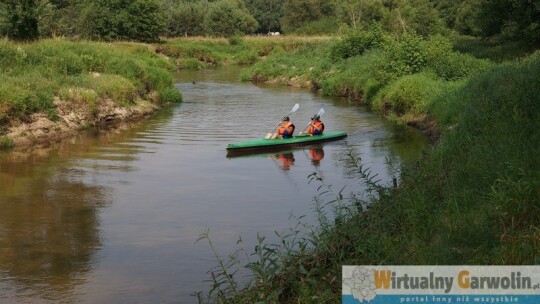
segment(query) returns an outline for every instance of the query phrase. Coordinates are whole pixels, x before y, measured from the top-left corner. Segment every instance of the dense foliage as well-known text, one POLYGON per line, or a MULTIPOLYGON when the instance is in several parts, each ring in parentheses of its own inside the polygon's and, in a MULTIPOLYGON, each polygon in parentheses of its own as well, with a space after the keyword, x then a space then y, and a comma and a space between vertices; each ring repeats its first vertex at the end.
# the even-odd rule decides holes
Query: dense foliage
POLYGON ((536 44, 540 43, 540 7, 534 1, 512 0, 463 0, 459 1, 445 0, 278 0, 265 1, 259 0, 115 0, 111 1, 69 0, 0 0, 0 34, 16 40, 32 40, 40 37, 63 36, 103 40, 122 40, 155 41, 161 36, 189 36, 200 35, 229 37, 235 35, 276 32, 315 35, 319 34, 342 33, 349 30, 367 29, 377 22, 384 31, 396 36, 406 33, 414 33, 425 37, 436 34, 447 34, 451 31, 461 34, 489 38, 493 37, 536 44))

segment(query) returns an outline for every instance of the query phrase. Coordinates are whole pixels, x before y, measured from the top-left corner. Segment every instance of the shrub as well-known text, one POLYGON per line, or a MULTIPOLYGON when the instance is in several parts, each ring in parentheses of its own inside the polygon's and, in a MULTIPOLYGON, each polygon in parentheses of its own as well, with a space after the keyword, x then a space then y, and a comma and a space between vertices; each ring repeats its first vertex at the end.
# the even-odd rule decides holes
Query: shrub
POLYGON ((447 80, 456 80, 466 78, 487 70, 489 68, 493 66, 493 65, 490 61, 482 59, 478 59, 469 54, 449 53, 445 57, 441 57, 434 61, 432 65, 437 74, 441 77, 447 80))
POLYGON ((402 36, 396 45, 390 45, 386 49, 387 53, 390 54, 391 60, 401 63, 401 70, 398 71, 399 75, 398 76, 411 74, 419 72, 427 65, 428 55, 421 37, 417 35, 407 33, 402 36))
POLYGON ((287 34, 307 35, 311 35, 332 34, 338 32, 339 27, 338 20, 334 17, 329 16, 327 17, 323 17, 317 20, 312 21, 304 23, 299 27, 297 27, 291 30, 291 28, 287 28, 287 34))
POLYGON ((418 114, 427 112, 429 105, 439 96, 446 91, 447 87, 446 82, 433 74, 424 72, 412 75, 404 76, 393 82, 380 91, 375 98, 373 106, 383 111, 390 110, 398 115, 402 115, 406 113, 418 114))
POLYGON ((182 100, 182 96, 179 90, 174 87, 167 87, 169 88, 164 88, 158 91, 158 94, 160 102, 165 103, 169 103, 167 102, 174 103, 180 103, 182 100))
POLYGON ((179 59, 176 61, 179 69, 195 70, 199 70, 203 68, 204 68, 205 65, 201 62, 198 60, 194 58, 182 58, 184 59, 179 59))
POLYGON ((383 32, 379 25, 375 25, 368 31, 354 31, 339 42, 335 43, 330 52, 330 58, 335 61, 361 55, 367 50, 374 48, 383 46, 388 38, 383 32))
POLYGON ((259 57, 256 51, 254 50, 246 50, 239 53, 236 58, 237 63, 241 65, 244 64, 251 64, 255 63, 258 59, 259 57))
POLYGON ((234 46, 235 45, 239 45, 243 44, 243 40, 241 36, 237 35, 235 35, 228 38, 228 40, 229 44, 234 46))
POLYGON ((209 8, 204 20, 204 26, 208 34, 218 37, 228 37, 240 34, 249 34, 255 32, 258 26, 257 22, 249 13, 249 12, 242 2, 231 0, 220 0, 210 4, 209 8))

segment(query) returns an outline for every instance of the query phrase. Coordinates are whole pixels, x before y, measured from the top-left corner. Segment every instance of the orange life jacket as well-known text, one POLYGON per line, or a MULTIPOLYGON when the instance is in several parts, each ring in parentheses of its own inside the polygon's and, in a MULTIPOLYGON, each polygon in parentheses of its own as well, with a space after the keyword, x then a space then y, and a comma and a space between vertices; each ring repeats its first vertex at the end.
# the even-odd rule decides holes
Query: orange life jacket
POLYGON ((294 123, 293 125, 290 121, 288 122, 284 122, 286 123, 282 125, 278 131, 278 135, 282 136, 286 131, 290 134, 288 135, 292 135, 292 132, 293 134, 295 128, 294 123))
POLYGON ((320 121, 313 121, 308 131, 309 134, 322 134, 324 130, 324 124, 320 121))

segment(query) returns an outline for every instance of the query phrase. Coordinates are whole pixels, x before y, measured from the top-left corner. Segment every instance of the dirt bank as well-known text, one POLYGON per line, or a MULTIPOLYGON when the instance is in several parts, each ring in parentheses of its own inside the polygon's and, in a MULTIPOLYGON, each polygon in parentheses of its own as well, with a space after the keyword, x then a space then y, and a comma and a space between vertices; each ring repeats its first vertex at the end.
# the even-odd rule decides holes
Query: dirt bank
POLYGON ((135 104, 124 107, 117 104, 110 100, 102 100, 98 104, 91 108, 86 103, 75 103, 63 101, 57 98, 54 102, 58 113, 54 118, 42 113, 32 114, 26 122, 11 122, 5 135, 16 149, 33 147, 34 146, 45 146, 76 134, 81 130, 97 126, 101 126, 124 121, 135 120, 148 116, 156 112, 159 107, 149 101, 138 100, 135 104))

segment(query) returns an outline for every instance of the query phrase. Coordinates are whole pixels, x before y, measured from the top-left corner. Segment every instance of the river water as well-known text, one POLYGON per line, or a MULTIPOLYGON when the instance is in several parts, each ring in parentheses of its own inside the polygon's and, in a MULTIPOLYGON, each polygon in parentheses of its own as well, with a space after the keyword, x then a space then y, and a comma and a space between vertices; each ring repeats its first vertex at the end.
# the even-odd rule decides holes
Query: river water
POLYGON ((361 107, 348 104, 345 100, 324 98, 305 90, 286 87, 258 86, 238 81, 241 70, 235 68, 180 73, 176 84, 185 97, 182 104, 163 108, 152 118, 74 137, 46 148, 0 153, 0 303, 195 303, 192 292, 208 290, 208 270, 217 263, 206 241, 195 243, 202 231, 209 229, 212 242, 220 254, 226 255, 236 249, 236 242, 241 235, 247 248, 253 248, 257 233, 269 236, 292 225, 290 215, 306 215, 306 221, 313 221, 313 200, 320 184, 309 182, 308 176, 315 171, 338 190, 345 186, 346 191, 357 191, 361 185, 349 173, 343 160, 346 149, 352 149, 383 183, 388 183, 394 173, 386 161, 399 162, 418 158, 428 141, 418 132, 408 128, 394 126, 361 107), (226 158, 226 143, 262 137, 296 104, 301 108, 291 116, 298 129, 303 128, 313 114, 324 108, 323 121, 328 131, 347 131, 347 139, 291 151, 234 158, 226 158))

